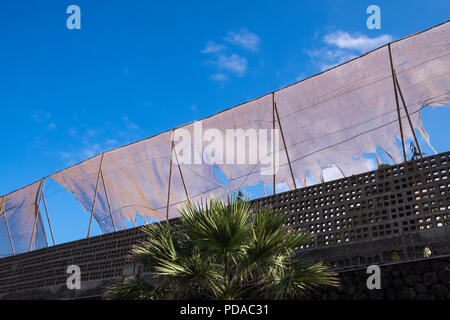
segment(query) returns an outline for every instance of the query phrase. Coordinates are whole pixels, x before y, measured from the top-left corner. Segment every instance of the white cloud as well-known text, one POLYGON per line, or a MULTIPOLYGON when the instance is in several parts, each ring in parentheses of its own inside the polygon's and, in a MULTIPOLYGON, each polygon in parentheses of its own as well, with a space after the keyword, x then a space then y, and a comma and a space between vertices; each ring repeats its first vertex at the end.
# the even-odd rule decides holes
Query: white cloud
POLYGON ((347 32, 343 31, 337 31, 330 34, 325 35, 324 42, 330 45, 334 45, 342 49, 347 49, 356 50, 361 53, 366 52, 381 46, 389 42, 393 39, 391 35, 383 35, 374 38, 370 38, 365 35, 358 34, 352 35, 347 32))
POLYGON ((240 32, 235 32, 229 31, 227 36, 224 40, 234 45, 242 47, 247 50, 254 52, 258 51, 261 40, 257 35, 244 28, 239 31, 240 32))
POLYGON ((317 65, 322 72, 344 62, 352 59, 358 56, 362 53, 366 52, 392 41, 392 35, 383 35, 373 38, 360 34, 351 34, 345 31, 339 30, 325 35, 323 39, 325 46, 319 49, 308 50, 306 51, 312 60, 313 64, 317 65))
POLYGON ((43 122, 47 120, 51 117, 51 114, 48 112, 46 112, 39 110, 30 115, 30 116, 34 121, 39 122, 43 122))
POLYGON ((110 146, 114 146, 119 144, 119 142, 115 139, 107 139, 105 143, 106 145, 110 146))
POLYGON ((124 114, 121 115, 123 121, 125 122, 125 126, 129 129, 133 129, 134 130, 139 129, 139 126, 135 124, 136 123, 130 121, 128 115, 124 114))
POLYGON ((69 158, 73 157, 73 154, 69 152, 59 152, 60 156, 65 159, 69 159, 69 158))
POLYGON ((236 74, 238 76, 243 76, 245 73, 247 69, 247 59, 236 54, 233 54, 229 56, 225 55, 221 55, 218 57, 217 64, 220 69, 224 69, 236 74))
POLYGON ((306 78, 307 78, 307 77, 305 73, 300 73, 295 79, 296 82, 303 80, 306 78))
POLYGON ((68 134, 72 137, 74 137, 78 134, 78 130, 75 128, 71 128, 68 130, 68 134))
POLYGON ((226 49, 226 46, 224 45, 218 44, 212 41, 208 41, 205 47, 202 51, 202 53, 208 53, 206 54, 213 53, 217 53, 222 51, 226 49))
POLYGON ((192 111, 190 112, 197 113, 198 111, 198 109, 196 105, 194 104, 192 105, 188 108, 192 111))
POLYGON ((85 132, 87 136, 92 137, 97 135, 102 131, 100 130, 90 129, 86 129, 85 132))
POLYGON ((86 158, 91 158, 96 155, 102 152, 103 151, 101 146, 97 143, 93 143, 95 144, 92 144, 88 147, 83 149, 82 151, 82 155, 86 158))
MULTIPOLYGON (((229 79, 231 74, 241 77, 245 75, 248 67, 248 62, 246 57, 234 53, 229 50, 229 45, 212 41, 208 41, 205 47, 201 52, 211 56, 211 60, 205 62, 207 64, 216 66, 216 72, 210 76, 210 79, 217 82, 223 83, 229 79)), ((235 46, 243 48, 248 51, 254 52, 259 50, 261 39, 255 34, 246 29, 242 29, 238 32, 228 31, 227 36, 223 40, 235 46)))
POLYGON ((221 73, 217 73, 210 76, 211 80, 219 82, 223 82, 228 80, 228 76, 225 75, 221 73))
POLYGON ((142 138, 147 135, 144 130, 132 121, 127 114, 120 114, 112 121, 108 121, 103 124, 101 129, 86 123, 79 122, 78 126, 68 127, 64 133, 64 150, 58 154, 65 164, 70 165, 85 160, 101 153, 142 138))
POLYGON ((52 130, 56 128, 56 124, 55 123, 52 123, 48 124, 47 128, 48 130, 52 130))
POLYGON ((341 50, 339 49, 335 50, 328 48, 323 48, 316 50, 308 50, 307 53, 314 61, 319 67, 321 72, 322 71, 329 69, 343 62, 353 59, 353 58, 357 56, 353 53, 346 50, 341 50))

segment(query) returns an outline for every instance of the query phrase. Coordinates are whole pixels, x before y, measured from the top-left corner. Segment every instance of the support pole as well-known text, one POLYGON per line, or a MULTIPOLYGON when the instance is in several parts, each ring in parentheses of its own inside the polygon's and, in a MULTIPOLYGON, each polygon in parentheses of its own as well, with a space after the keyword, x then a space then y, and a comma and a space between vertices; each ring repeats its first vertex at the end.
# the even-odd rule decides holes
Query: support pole
POLYGON ((170 165, 169 173, 168 190, 167 201, 166 216, 166 220, 168 223, 169 217, 170 197, 171 187, 172 168, 173 161, 172 157, 172 153, 174 149, 174 145, 173 134, 172 136, 172 144, 171 148, 170 165))
POLYGON ((28 252, 30 252, 34 241, 34 237, 36 232, 37 221, 39 213, 40 205, 43 192, 45 184, 45 178, 43 178, 40 187, 40 195, 36 197, 35 212, 35 216, 32 233, 30 241, 29 248, 28 252), (39 197, 39 200, 36 199, 39 197))
POLYGON ((389 54, 391 69, 393 83, 395 96, 397 109, 398 118, 401 136, 403 150, 404 160, 405 164, 407 161, 406 151, 405 144, 403 130, 401 118, 399 103, 397 90, 396 88, 395 73, 393 63, 391 48, 391 44, 389 42, 388 46, 389 54))
POLYGON ((110 204, 109 199, 108 197, 105 183, 102 171, 102 169, 100 169, 100 173, 102 181, 103 187, 105 194, 110 215, 111 220, 113 225, 114 231, 117 231, 115 225, 114 221, 110 204))
POLYGON ((405 100, 403 95, 398 81, 398 77, 396 75, 395 68, 394 71, 395 79, 398 91, 400 95, 401 100, 405 110, 407 117, 415 142, 420 154, 420 157, 423 158, 422 152, 413 126, 410 117, 405 100))
POLYGON ((274 93, 272 93, 273 111, 273 127, 272 142, 273 148, 272 146, 273 160, 273 193, 275 196, 276 192, 276 181, 275 168, 276 164, 275 163, 276 159, 275 154, 275 141, 274 137, 275 127, 275 98, 274 93))
POLYGON ((282 138, 283 143, 286 153, 287 159, 289 166, 292 179, 293 183, 295 189, 297 189, 295 178, 293 172, 287 147, 285 140, 284 134, 282 128, 279 115, 276 104, 274 101, 274 107, 276 114, 280 131, 282 138))
POLYGON ((87 237, 88 239, 90 235, 91 226, 94 212, 95 208, 96 197, 97 195, 98 187, 100 176, 102 165, 103 158, 104 154, 102 154, 100 162, 99 168, 96 185, 95 191, 91 213, 89 227, 87 237))
POLYGON ((0 206, 0 216, 3 209, 3 214, 5 222, 7 229, 10 245, 12 252, 13 255, 15 255, 15 250, 14 248, 11 234, 8 222, 6 215, 5 201, 5 197, 3 197, 2 202, 2 203, 0 206))
POLYGON ((52 239, 53 243, 53 245, 56 245, 53 232, 52 229, 52 228, 49 217, 48 210, 46 204, 44 195, 42 195, 42 198, 45 210, 48 223, 51 234, 52 239))
MULTIPOLYGON (((189 196, 185 182, 184 178, 179 161, 177 154, 177 153, 174 147, 172 147, 173 153, 175 154, 175 158, 177 163, 178 168, 182 181, 186 196, 188 201, 190 201, 189 196)), ((174 143, 173 141, 172 143, 174 143)))

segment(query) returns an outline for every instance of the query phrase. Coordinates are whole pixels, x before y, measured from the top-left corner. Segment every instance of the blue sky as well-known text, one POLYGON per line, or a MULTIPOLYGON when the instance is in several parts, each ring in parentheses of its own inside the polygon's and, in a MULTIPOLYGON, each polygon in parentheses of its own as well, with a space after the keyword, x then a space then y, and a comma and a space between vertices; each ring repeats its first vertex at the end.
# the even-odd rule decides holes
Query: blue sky
MULTIPOLYGON (((275 90, 321 71, 331 66, 361 54, 392 39, 397 39, 441 23, 450 17, 450 7, 445 0, 416 1, 340 1, 334 0, 300 1, 154 1, 60 1, 1 1, 0 6, 0 99, 3 139, 0 163, 0 194, 8 193, 68 166, 102 152, 212 114, 275 90), (66 26, 66 7, 76 3, 81 9, 81 30, 69 30, 66 26), (366 7, 376 3, 381 9, 381 30, 369 30, 366 26, 366 7)), ((57 243, 81 238, 86 235, 89 217, 73 199, 54 182, 49 182, 46 194, 57 243)), ((423 120, 434 147, 440 152, 450 150, 449 110, 443 107, 423 111, 423 120)), ((99 234, 96 226, 93 234, 99 234)))

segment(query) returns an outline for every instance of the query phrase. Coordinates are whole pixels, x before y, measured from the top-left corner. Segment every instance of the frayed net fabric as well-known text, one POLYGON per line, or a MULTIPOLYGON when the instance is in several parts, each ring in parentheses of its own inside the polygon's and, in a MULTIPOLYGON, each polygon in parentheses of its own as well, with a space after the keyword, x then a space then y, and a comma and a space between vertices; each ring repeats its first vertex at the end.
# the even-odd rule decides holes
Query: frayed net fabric
POLYGON ((0 198, 0 254, 7 255, 27 252, 31 250, 47 247, 47 240, 41 214, 36 204, 41 184, 41 180, 26 187, 11 193, 0 198))
MULTIPOLYGON (((397 146, 401 137, 398 112, 403 126, 403 140, 412 139, 414 129, 429 143, 428 135, 422 125, 420 113, 425 106, 435 107, 449 104, 450 72, 450 23, 446 23, 384 46, 331 69, 282 89, 201 120, 203 132, 209 129, 224 132, 228 129, 261 130, 282 129, 283 139, 275 143, 273 135, 267 135, 267 147, 263 155, 268 159, 276 158, 275 183, 285 183, 292 188, 306 185, 306 176, 311 175, 318 182, 323 180, 323 169, 336 166, 345 177, 368 171, 364 155, 382 150, 396 163, 402 163, 402 153, 397 146), (396 102, 393 71, 407 108, 399 100, 399 111, 396 102), (412 125, 411 130, 406 110, 412 125)), ((187 163, 179 160, 185 156, 173 145, 173 137, 186 132, 194 138, 197 123, 191 123, 169 131, 102 154, 49 176, 75 196, 87 212, 91 212, 95 198, 94 217, 104 233, 126 228, 127 219, 135 224, 138 216, 158 220, 170 219, 180 216, 177 207, 187 200, 198 201, 212 194, 221 195, 255 184, 273 185, 274 174, 261 174, 268 166, 261 163, 216 163, 205 160, 194 140, 185 142, 193 150, 192 158, 203 158, 202 163, 187 163), (225 175, 225 181, 217 176, 218 171, 225 175)), ((35 187, 30 187, 27 191, 10 194, 7 203, 28 203, 17 207, 15 224, 14 243, 31 238, 34 206, 26 201, 37 195, 35 187)), ((245 148, 248 156, 260 152, 255 146, 238 144, 233 147, 236 152, 245 148)), ((1 237, 7 236, 0 224, 1 237)), ((35 234, 42 235, 43 229, 35 234)), ((36 245, 45 244, 39 240, 36 245)))

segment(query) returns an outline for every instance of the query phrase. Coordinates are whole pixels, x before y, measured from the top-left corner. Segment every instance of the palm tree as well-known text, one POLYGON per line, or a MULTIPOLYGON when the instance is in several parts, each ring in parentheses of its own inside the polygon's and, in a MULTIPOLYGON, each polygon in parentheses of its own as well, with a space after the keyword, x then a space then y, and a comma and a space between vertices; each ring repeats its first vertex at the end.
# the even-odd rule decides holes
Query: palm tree
POLYGON ((104 296, 109 299, 291 299, 304 298, 311 289, 320 285, 338 285, 337 275, 329 271, 323 263, 302 259, 295 251, 312 240, 312 234, 294 230, 286 226, 286 217, 270 209, 252 208, 249 202, 240 198, 228 196, 227 201, 211 197, 207 203, 189 204, 180 209, 181 215, 181 227, 173 228, 166 222, 151 224, 142 228, 149 238, 133 247, 131 257, 134 262, 145 266, 151 275, 150 281, 145 281, 139 276, 110 286, 104 296))

